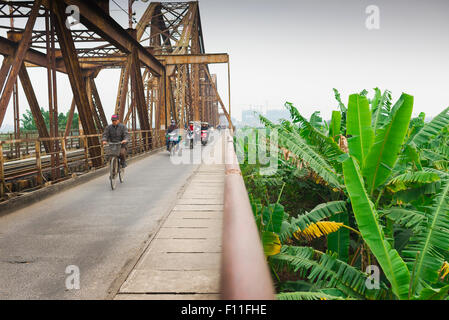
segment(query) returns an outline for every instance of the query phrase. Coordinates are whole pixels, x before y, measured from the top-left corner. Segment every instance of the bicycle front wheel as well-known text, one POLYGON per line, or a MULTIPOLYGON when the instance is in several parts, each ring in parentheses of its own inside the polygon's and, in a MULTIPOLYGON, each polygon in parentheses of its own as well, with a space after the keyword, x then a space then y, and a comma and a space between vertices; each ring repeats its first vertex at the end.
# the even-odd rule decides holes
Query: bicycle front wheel
POLYGON ((118 167, 118 158, 113 156, 110 162, 110 175, 109 177, 112 190, 114 190, 116 187, 116 182, 118 167))

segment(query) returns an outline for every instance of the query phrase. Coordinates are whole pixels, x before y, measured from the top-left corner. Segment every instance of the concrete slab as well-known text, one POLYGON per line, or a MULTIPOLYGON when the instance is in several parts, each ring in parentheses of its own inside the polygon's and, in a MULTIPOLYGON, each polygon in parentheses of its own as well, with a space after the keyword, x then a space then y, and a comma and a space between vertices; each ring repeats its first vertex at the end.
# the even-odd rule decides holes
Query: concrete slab
POLYGON ((191 252, 220 253, 222 246, 221 239, 217 238, 210 238, 208 239, 156 239, 152 242, 148 252, 169 253, 185 252, 186 253, 191 252))
POLYGON ((183 271, 164 271, 149 269, 147 270, 133 270, 126 282, 123 285, 120 291, 122 293, 183 293, 200 294, 219 293, 219 273, 215 270, 183 271))
POLYGON ((164 226, 165 228, 172 227, 184 228, 189 227, 195 228, 196 227, 219 228, 221 229, 222 225, 222 220, 220 219, 200 219, 196 218, 188 219, 182 218, 170 217, 165 221, 164 226))
POLYGON ((224 203, 224 198, 222 197, 218 197, 214 198, 203 199, 199 198, 198 199, 192 198, 182 198, 177 201, 177 204, 204 204, 211 205, 209 204, 216 205, 223 205, 224 203))
POLYGON ((219 299, 219 282, 220 276, 222 243, 221 242, 224 196, 224 165, 203 165, 198 168, 184 192, 177 200, 176 204, 151 243, 122 286, 116 299, 219 299))
POLYGON ((223 213, 220 211, 173 211, 170 215, 170 217, 177 218, 201 219, 220 219, 220 221, 223 217, 223 213))
POLYGON ((135 268, 135 270, 146 270, 150 269, 157 270, 178 270, 182 271, 201 270, 215 270, 219 274, 221 253, 191 253, 187 252, 173 253, 156 252, 148 251, 142 258, 142 259, 135 268))
POLYGON ((176 211, 214 211, 223 210, 223 205, 189 205, 177 204, 174 208, 173 210, 176 211))
POLYGON ((156 236, 156 239, 200 239, 217 238, 221 238, 222 232, 221 234, 221 229, 217 230, 209 228, 161 228, 159 232, 156 236))
POLYGON ((181 293, 177 294, 150 294, 144 293, 142 294, 120 294, 115 297, 114 300, 220 300, 220 294, 185 294, 181 293))

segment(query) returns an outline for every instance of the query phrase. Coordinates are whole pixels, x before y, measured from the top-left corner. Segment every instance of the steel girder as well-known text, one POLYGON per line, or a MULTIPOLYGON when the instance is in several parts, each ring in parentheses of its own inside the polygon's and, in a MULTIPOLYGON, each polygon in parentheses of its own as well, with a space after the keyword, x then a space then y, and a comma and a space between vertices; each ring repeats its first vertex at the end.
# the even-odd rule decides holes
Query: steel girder
MULTIPOLYGON (((150 3, 134 30, 124 30, 103 10, 92 1, 86 0, 61 0, 19 1, 9 2, 0 0, 0 18, 11 16, 28 19, 25 29, 11 27, 12 36, 9 40, 0 36, 0 54, 6 56, 0 69, 0 87, 4 88, 0 100, 0 126, 9 101, 11 88, 19 76, 41 137, 47 137, 57 133, 48 134, 26 68, 33 66, 43 67, 68 74, 74 96, 69 114, 70 121, 77 108, 85 135, 97 133, 108 123, 96 88, 94 79, 102 68, 122 68, 118 93, 116 110, 125 121, 137 115, 141 129, 164 128, 171 119, 175 119, 182 125, 192 120, 218 123, 218 102, 227 114, 213 81, 207 67, 208 63, 229 63, 228 54, 205 54, 198 2, 150 3), (52 38, 60 44, 51 55, 56 57, 49 60, 44 46, 48 41, 45 30, 36 30, 32 27, 37 18, 44 17, 48 10, 55 15, 56 25, 56 32, 52 38), (67 5, 77 5, 80 9, 81 22, 88 30, 70 30, 65 27, 65 9, 67 5), (134 103, 135 113, 132 106, 126 113, 126 100, 130 84, 134 103), (83 48, 79 44, 85 43, 100 43, 96 46, 83 48), (12 13, 8 15, 5 9, 12 4, 12 13), (143 67, 144 71, 143 77, 141 71, 143 67)), ((95 158, 99 154, 98 140, 89 139, 91 156, 95 158)), ((66 136, 71 131, 67 125, 66 136)), ((131 126, 136 127, 135 120, 131 126)), ((100 165, 97 161, 93 165, 100 165)))

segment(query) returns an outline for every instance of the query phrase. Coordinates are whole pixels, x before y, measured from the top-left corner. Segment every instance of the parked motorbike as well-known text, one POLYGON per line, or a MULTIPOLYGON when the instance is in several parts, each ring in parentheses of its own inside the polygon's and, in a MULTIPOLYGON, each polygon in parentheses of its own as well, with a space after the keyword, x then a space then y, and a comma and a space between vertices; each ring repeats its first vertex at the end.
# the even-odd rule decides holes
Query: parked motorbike
POLYGON ((190 130, 188 130, 187 133, 187 140, 189 144, 191 150, 192 148, 193 150, 194 142, 194 132, 190 130))
POLYGON ((168 133, 169 145, 169 151, 171 156, 173 156, 175 152, 177 152, 179 148, 179 137, 177 133, 173 131, 173 132, 168 133))
POLYGON ((194 127, 194 142, 196 143, 200 140, 201 136, 201 131, 199 127, 194 127))
POLYGON ((208 140, 208 130, 201 130, 201 141, 202 145, 206 145, 208 140))

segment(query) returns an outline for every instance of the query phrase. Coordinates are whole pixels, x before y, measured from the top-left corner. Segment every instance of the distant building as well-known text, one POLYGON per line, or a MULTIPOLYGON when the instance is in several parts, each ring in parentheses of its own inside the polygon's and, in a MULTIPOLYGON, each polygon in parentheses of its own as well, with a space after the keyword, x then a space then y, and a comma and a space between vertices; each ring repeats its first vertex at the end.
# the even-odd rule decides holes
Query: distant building
POLYGON ((259 110, 255 110, 253 106, 252 108, 243 110, 242 113, 242 120, 239 124, 239 126, 244 126, 259 127, 263 126, 259 120, 259 114, 260 114, 267 118, 271 121, 278 124, 280 119, 289 119, 290 115, 288 111, 283 109, 276 109, 268 110, 264 113, 259 110))
POLYGON ((257 115, 254 110, 243 110, 242 113, 242 118, 241 125, 243 126, 247 126, 256 127, 261 125, 261 124, 257 115))
POLYGON ((273 110, 267 110, 267 111, 265 116, 271 121, 278 124, 280 119, 285 119, 289 120, 290 118, 290 113, 287 111, 289 110, 281 109, 277 109, 273 110))

